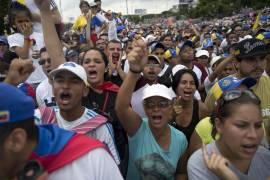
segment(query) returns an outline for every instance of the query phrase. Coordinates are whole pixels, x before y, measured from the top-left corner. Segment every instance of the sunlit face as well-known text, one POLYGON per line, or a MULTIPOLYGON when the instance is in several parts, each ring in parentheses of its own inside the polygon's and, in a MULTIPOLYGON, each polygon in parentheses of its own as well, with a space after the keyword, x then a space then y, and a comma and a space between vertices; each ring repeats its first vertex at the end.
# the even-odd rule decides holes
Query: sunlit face
POLYGON ((63 71, 56 74, 53 79, 53 91, 57 104, 59 107, 61 111, 70 111, 77 108, 81 106, 81 102, 82 98, 86 96, 88 92, 88 89, 82 79, 81 79, 77 76, 74 74, 68 71, 63 71))
POLYGON ((222 144, 223 149, 221 150, 227 152, 227 154, 230 154, 232 158, 236 159, 247 160, 251 160, 257 150, 258 146, 259 146, 263 136, 262 120, 261 111, 259 107, 253 104, 243 104, 239 106, 232 106, 235 108, 231 116, 223 120, 223 124, 219 119, 216 119, 216 124, 217 130, 221 137, 218 141, 219 144, 222 144))
POLYGON ((95 50, 90 50, 86 52, 82 65, 85 69, 87 73, 88 77, 88 80, 91 86, 95 87, 96 86, 103 84, 104 80, 104 74, 106 70, 105 63, 99 51, 95 50))
POLYGON ((112 59, 112 61, 114 64, 118 64, 116 63, 120 60, 122 53, 122 48, 120 43, 114 43, 110 42, 107 47, 107 56, 110 57, 111 55, 112 59))
POLYGON ((181 97, 181 99, 185 101, 189 101, 193 99, 194 98, 194 94, 196 90, 195 80, 194 79, 192 75, 188 73, 186 73, 182 75, 181 80, 180 80, 176 90, 176 94, 181 97))
POLYGON ((149 121, 149 126, 156 129, 164 128, 167 124, 172 118, 172 108, 171 101, 165 98, 157 96, 152 96, 154 97, 150 97, 144 100, 144 109, 149 121))
POLYGON ((266 66, 266 63, 265 56, 258 56, 256 57, 246 58, 241 60, 238 65, 239 71, 239 72, 243 78, 244 77, 250 76, 257 80, 259 80, 259 79, 262 75, 266 66))
POLYGON ((151 82, 155 82, 157 80, 158 76, 158 75, 161 71, 161 66, 157 61, 153 60, 148 60, 148 62, 145 67, 143 71, 143 75, 145 79, 149 80, 151 82))
POLYGON ((48 75, 52 70, 51 61, 49 54, 47 53, 49 52, 42 52, 40 56, 39 64, 43 65, 42 66, 43 72, 44 72, 47 77, 48 75))

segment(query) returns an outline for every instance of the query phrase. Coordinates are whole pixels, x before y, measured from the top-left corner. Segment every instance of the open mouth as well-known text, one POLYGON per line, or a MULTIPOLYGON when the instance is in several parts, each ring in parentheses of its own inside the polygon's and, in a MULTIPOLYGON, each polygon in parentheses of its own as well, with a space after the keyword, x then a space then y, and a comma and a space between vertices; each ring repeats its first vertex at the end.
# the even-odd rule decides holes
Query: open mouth
POLYGON ((246 145, 241 145, 242 149, 243 148, 245 153, 250 154, 254 154, 257 150, 258 145, 254 144, 244 144, 246 145))
POLYGON ((118 53, 113 53, 112 56, 112 60, 115 65, 119 60, 120 54, 118 53))
POLYGON ((62 92, 60 95, 61 104, 69 104, 70 101, 72 96, 71 95, 69 92, 62 92))
POLYGON ((184 96, 187 97, 192 97, 193 93, 188 91, 184 91, 184 96))
POLYGON ((47 73, 48 74, 53 70, 50 69, 46 71, 47 73))
POLYGON ((154 124, 158 124, 161 123, 162 117, 161 115, 153 115, 152 118, 152 120, 154 124))
POLYGON ((92 70, 88 72, 89 77, 92 78, 96 78, 97 76, 97 71, 92 70))

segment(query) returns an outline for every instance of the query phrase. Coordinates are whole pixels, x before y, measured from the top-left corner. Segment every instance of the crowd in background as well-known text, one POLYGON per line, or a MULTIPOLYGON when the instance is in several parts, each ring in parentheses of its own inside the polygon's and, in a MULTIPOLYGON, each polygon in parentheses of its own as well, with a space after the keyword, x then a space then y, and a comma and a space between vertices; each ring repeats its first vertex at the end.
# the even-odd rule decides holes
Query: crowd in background
POLYGON ((231 17, 204 21, 189 20, 178 23, 134 24, 119 13, 102 10, 102 0, 87 1, 81 0, 76 8, 80 8, 81 13, 70 30, 63 32, 61 15, 54 0, 12 0, 8 15, 9 33, 0 35, 0 148, 3 152, 0 156, 0 179, 15 178, 22 179, 32 177, 36 179, 126 179, 130 180, 149 179, 266 179, 270 177, 270 52, 270 9, 266 8, 256 12, 250 9, 231 17))

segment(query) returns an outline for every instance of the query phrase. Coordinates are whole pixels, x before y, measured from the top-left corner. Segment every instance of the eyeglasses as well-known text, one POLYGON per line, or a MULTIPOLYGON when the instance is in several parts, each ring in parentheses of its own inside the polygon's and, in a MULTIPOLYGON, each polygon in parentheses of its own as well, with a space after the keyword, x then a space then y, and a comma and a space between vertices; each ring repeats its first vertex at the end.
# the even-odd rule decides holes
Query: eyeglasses
POLYGON ((170 104, 171 106, 171 102, 167 100, 163 100, 161 101, 160 101, 156 103, 152 102, 148 102, 146 101, 144 102, 144 106, 148 109, 155 109, 156 107, 160 109, 167 108, 170 104))
POLYGON ((244 94, 249 96, 250 98, 260 101, 260 100, 252 91, 248 90, 230 90, 232 91, 225 92, 223 96, 221 98, 218 103, 216 115, 218 116, 216 117, 220 117, 220 113, 221 109, 225 104, 226 103, 230 101, 235 100, 239 98, 244 94))
POLYGON ((39 65, 45 65, 46 61, 47 63, 51 63, 51 59, 49 58, 47 59, 40 59, 38 62, 39 65))

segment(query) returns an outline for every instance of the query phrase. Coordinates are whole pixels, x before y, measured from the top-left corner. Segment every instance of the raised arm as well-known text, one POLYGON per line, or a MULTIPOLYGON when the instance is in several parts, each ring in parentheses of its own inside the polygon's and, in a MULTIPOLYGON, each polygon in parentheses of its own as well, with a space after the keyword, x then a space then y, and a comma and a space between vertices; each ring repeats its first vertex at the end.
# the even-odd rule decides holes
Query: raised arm
POLYGON ((218 75, 219 74, 223 71, 228 64, 234 60, 234 56, 232 55, 230 55, 222 61, 216 68, 214 72, 209 76, 209 81, 212 82, 215 80, 218 75))
POLYGON ((147 49, 146 43, 145 43, 141 40, 138 41, 140 42, 135 43, 133 49, 129 54, 127 58, 129 61, 130 66, 130 70, 127 75, 122 85, 121 86, 117 96, 117 98, 115 106, 117 115, 124 128, 127 132, 129 136, 133 136, 137 131, 140 127, 142 120, 140 116, 134 111, 132 109, 130 106, 132 95, 134 89, 137 81, 138 80, 143 69, 147 61, 148 52, 147 49))
POLYGON ((36 5, 37 5, 40 10, 41 16, 41 23, 42 23, 44 39, 46 48, 50 56, 53 61, 51 62, 53 68, 56 68, 61 64, 65 62, 65 57, 62 49, 62 45, 60 39, 59 39, 56 31, 54 22, 51 10, 50 9, 50 0, 35 0, 36 5))

